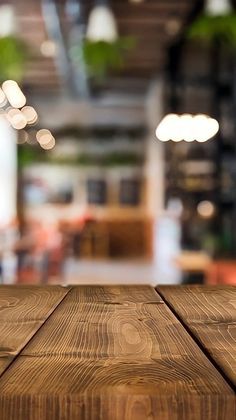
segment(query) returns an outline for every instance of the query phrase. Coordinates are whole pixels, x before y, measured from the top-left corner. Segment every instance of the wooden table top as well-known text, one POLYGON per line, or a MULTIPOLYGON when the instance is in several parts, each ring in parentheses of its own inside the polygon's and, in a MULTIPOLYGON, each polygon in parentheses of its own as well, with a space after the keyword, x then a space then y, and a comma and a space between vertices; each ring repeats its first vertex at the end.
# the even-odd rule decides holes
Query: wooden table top
POLYGON ((236 420, 236 288, 231 286, 218 287, 196 286, 163 286, 156 289, 148 286, 79 286, 71 287, 49 286, 0 286, 0 420, 211 420, 236 420))

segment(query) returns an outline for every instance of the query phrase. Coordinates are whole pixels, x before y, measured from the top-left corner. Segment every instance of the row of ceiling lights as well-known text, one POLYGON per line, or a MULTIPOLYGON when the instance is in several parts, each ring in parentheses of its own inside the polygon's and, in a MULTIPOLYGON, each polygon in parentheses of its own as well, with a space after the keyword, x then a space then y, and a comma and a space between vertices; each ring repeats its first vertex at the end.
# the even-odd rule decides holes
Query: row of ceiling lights
MULTIPOLYGON (((23 130, 27 125, 31 126, 38 122, 38 115, 35 109, 31 106, 26 106, 27 101, 25 96, 16 81, 10 80, 6 80, 0 88, 0 108, 4 109, 4 114, 6 118, 12 127, 17 130, 23 130)), ((55 139, 52 135, 50 131, 45 129, 42 129, 37 132, 36 137, 39 144, 43 149, 48 150, 52 149, 55 145, 55 139)))
POLYGON ((180 115, 176 114, 167 114, 161 121, 158 126, 156 130, 156 137, 161 141, 165 142, 171 140, 175 142, 179 142, 183 140, 187 142, 191 142, 195 140, 198 142, 204 142, 208 140, 216 135, 219 129, 219 125, 218 121, 212 118, 207 115, 201 114, 194 115, 190 114, 184 114, 180 115))
MULTIPOLYGON (((202 114, 193 115, 191 114, 184 114, 180 115, 174 114, 168 114, 160 122, 156 130, 156 137, 161 141, 165 142, 171 140, 175 142, 178 142, 183 140, 187 142, 191 142, 195 140, 198 142, 204 142, 215 136, 219 130, 219 124, 217 120, 206 115, 202 114)), ((205 13, 212 16, 226 15, 232 11, 232 6, 229 0, 205 0, 205 13)))

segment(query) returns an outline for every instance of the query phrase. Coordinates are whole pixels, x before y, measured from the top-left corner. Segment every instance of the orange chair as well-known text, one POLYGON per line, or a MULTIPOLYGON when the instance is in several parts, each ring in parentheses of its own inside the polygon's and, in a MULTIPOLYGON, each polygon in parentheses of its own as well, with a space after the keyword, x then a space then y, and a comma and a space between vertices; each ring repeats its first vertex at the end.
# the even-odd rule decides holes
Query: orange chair
POLYGON ((212 285, 223 284, 236 285, 236 261, 230 261, 222 260, 220 261, 216 261, 209 265, 209 266, 206 272, 206 284, 212 285))

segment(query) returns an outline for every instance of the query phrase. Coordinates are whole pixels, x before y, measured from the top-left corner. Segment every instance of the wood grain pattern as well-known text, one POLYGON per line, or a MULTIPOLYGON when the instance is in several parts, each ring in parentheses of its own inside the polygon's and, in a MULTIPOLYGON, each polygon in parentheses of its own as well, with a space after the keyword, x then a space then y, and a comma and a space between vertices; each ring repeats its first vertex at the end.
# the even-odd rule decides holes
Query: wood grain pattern
POLYGON ((236 387, 236 287, 232 286, 184 286, 182 287, 168 286, 158 288, 166 300, 174 309, 179 316, 188 327, 226 375, 236 387))
POLYGON ((150 286, 144 285, 135 286, 131 285, 122 285, 116 286, 108 285, 104 286, 100 285, 92 285, 88 286, 82 285, 78 287, 78 291, 73 296, 71 295, 69 299, 76 298, 78 302, 82 302, 87 303, 91 302, 102 303, 120 304, 131 303, 157 303, 159 302, 164 303, 162 299, 156 292, 154 288, 150 286))
POLYGON ((51 313, 69 291, 64 288, 58 286, 46 287, 45 288, 28 286, 1 286, 0 289, 0 376, 12 361, 40 327, 51 313))
POLYGON ((113 287, 100 286, 88 287, 74 287, 6 372, 0 380, 0 420, 121 420, 168 420, 229 420, 235 413, 235 397, 232 390, 153 289, 147 286, 113 287))

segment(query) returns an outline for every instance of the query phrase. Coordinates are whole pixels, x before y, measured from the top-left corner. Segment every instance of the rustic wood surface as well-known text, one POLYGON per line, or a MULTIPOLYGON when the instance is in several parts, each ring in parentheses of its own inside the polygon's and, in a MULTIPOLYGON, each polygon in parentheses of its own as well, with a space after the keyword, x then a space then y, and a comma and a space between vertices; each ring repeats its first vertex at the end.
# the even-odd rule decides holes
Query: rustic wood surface
POLYGON ((229 420, 235 418, 235 395, 232 389, 187 332, 153 288, 146 286, 80 286, 72 288, 46 321, 0 378, 0 420, 152 420, 229 420))
POLYGON ((159 288, 162 295, 175 311, 214 360, 220 368, 236 387, 236 287, 232 286, 185 286, 181 287, 171 286, 164 286, 159 288))
POLYGON ((36 332, 42 325, 48 317, 68 292, 66 289, 59 286, 49 287, 9 286, 1 286, 0 289, 0 376, 36 332))

